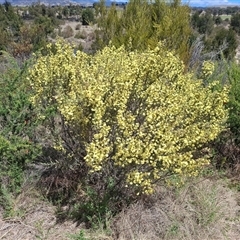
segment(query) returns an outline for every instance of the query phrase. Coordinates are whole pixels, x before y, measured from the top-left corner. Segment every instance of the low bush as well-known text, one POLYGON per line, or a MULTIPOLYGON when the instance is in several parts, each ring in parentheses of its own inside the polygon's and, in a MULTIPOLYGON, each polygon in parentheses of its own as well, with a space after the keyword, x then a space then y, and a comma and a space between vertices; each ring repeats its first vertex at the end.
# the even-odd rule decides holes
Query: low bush
POLYGON ((83 31, 79 31, 75 34, 75 38, 80 39, 86 39, 87 38, 87 34, 85 30, 81 30, 83 31))
POLYGON ((80 30, 81 26, 81 24, 77 24, 75 28, 75 30, 80 30))
POLYGON ((4 61, 1 61, 1 65, 6 64, 5 69, 0 75, 0 157, 0 200, 6 211, 9 211, 10 204, 7 196, 14 195, 18 193, 21 189, 21 187, 24 177, 24 171, 26 168, 27 164, 34 160, 40 153, 40 149, 37 144, 34 143, 34 129, 37 124, 36 113, 29 99, 31 91, 26 82, 26 66, 21 69, 19 68, 14 59, 10 58, 7 53, 3 53, 4 61))
POLYGON ((60 32, 60 36, 64 38, 69 38, 73 36, 74 34, 74 32, 72 28, 70 28, 72 27, 68 25, 60 32))

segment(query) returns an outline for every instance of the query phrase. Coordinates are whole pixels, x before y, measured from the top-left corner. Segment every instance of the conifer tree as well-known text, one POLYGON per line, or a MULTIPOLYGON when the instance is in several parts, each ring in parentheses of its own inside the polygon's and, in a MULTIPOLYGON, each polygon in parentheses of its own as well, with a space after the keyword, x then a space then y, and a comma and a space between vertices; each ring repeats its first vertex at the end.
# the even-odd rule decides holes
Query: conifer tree
POLYGON ((143 50, 150 47, 152 49, 156 47, 159 41, 165 41, 166 47, 171 50, 174 50, 187 65, 189 54, 189 40, 191 35, 190 16, 190 10, 188 6, 181 5, 180 0, 175 0, 170 4, 162 0, 151 1, 143 0, 130 0, 127 5, 125 10, 122 11, 118 10, 113 5, 109 10, 105 7, 104 2, 99 3, 97 11, 98 15, 98 24, 100 31, 98 31, 99 36, 97 44, 100 49, 105 46, 110 42, 115 46, 119 47, 119 46, 123 45, 132 49, 143 50), (131 42, 130 46, 127 45, 131 42))

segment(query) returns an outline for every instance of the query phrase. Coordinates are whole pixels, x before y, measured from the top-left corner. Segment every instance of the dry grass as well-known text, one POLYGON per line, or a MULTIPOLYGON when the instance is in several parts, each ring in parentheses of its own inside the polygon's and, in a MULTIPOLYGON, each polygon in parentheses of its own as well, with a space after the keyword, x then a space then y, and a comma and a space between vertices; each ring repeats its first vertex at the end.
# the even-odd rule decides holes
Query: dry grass
POLYGON ((80 231, 83 230, 85 239, 92 240, 156 240, 160 239, 173 240, 177 239, 196 240, 218 240, 227 239, 234 240, 239 239, 240 234, 239 201, 239 192, 229 189, 226 184, 226 180, 216 180, 202 179, 194 183, 188 184, 177 191, 173 191, 164 187, 158 187, 155 194, 148 198, 143 199, 125 209, 117 216, 109 220, 105 230, 100 223, 97 229, 84 229, 84 225, 77 226, 73 221, 66 221, 62 223, 57 222, 56 214, 56 207, 41 197, 34 187, 26 185, 22 193, 17 198, 13 200, 13 210, 15 214, 11 217, 6 219, 0 218, 0 239, 15 240, 33 240, 38 239, 55 240, 82 239, 80 238, 72 238, 69 236, 79 236, 80 231))
POLYGON ((219 16, 222 18, 220 19, 224 20, 228 19, 231 20, 231 17, 233 16, 224 14, 219 16))
POLYGON ((71 26, 67 25, 67 27, 66 25, 62 31, 61 30, 60 36, 62 36, 64 38, 69 38, 73 36, 74 35, 74 31, 71 26))
POLYGON ((239 216, 237 216, 239 210, 239 206, 236 199, 236 193, 228 188, 222 180, 214 181, 206 179, 193 184, 189 184, 180 190, 177 195, 165 188, 158 188, 156 194, 147 200, 141 201, 132 205, 118 216, 114 224, 115 234, 114 238, 121 240, 147 240, 168 239, 205 240, 238 239, 240 232, 240 227, 239 216))
POLYGON ((23 192, 19 196, 13 200, 13 210, 15 214, 10 217, 4 219, 0 213, 0 239, 13 240, 28 240, 43 239, 60 240, 64 240, 68 239, 68 235, 78 232, 81 226, 77 227, 75 223, 70 221, 66 221, 63 223, 57 223, 57 219, 55 215, 56 208, 50 203, 43 199, 32 185, 30 188, 25 188, 23 192))

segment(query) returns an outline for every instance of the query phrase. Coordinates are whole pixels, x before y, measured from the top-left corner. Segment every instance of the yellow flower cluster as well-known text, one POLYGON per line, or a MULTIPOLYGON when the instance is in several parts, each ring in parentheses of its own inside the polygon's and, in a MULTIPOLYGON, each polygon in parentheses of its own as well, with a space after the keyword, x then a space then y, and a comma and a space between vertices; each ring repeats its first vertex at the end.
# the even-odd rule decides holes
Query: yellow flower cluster
MULTIPOLYGON (((140 186, 142 192, 144 192, 146 194, 152 194, 154 191, 153 187, 152 180, 150 177, 150 172, 144 173, 136 170, 127 174, 127 181, 129 185, 140 186)), ((126 185, 127 187, 129 186, 127 185, 126 185)), ((139 194, 138 192, 137 194, 139 194)))
POLYGON ((213 62, 209 61, 204 61, 202 67, 202 76, 205 80, 206 79, 212 75, 214 71, 215 67, 213 62))
MULTIPOLYGON (((81 142, 85 142, 86 152, 85 161, 91 167, 92 171, 101 171, 109 160, 117 167, 120 167, 125 174, 128 186, 140 186, 144 192, 150 194, 153 190, 153 183, 167 173, 183 175, 195 175, 202 166, 208 163, 208 159, 195 153, 199 148, 209 141, 213 140, 222 131, 227 115, 224 105, 228 100, 227 88, 220 91, 213 91, 211 86, 204 87, 201 80, 195 80, 192 73, 185 73, 183 64, 172 52, 166 51, 161 43, 153 50, 127 52, 124 48, 106 47, 100 52, 91 56, 79 51, 75 54, 70 46, 60 41, 55 46, 55 51, 51 52, 49 45, 49 54, 40 57, 31 70, 29 79, 35 92, 34 104, 56 104, 58 109, 68 122, 78 130, 75 134, 79 137, 81 142)), ((212 64, 205 62, 204 66, 206 75, 213 71, 212 64)))

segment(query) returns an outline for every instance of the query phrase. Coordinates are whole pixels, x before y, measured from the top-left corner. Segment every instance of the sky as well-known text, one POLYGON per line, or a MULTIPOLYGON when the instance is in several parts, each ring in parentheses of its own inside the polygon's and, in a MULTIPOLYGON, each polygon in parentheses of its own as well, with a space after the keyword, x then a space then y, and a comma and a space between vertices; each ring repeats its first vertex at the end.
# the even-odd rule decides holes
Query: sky
POLYGON ((189 3, 192 6, 215 6, 224 5, 224 6, 239 5, 240 7, 240 0, 186 0, 182 1, 185 2, 189 3))

